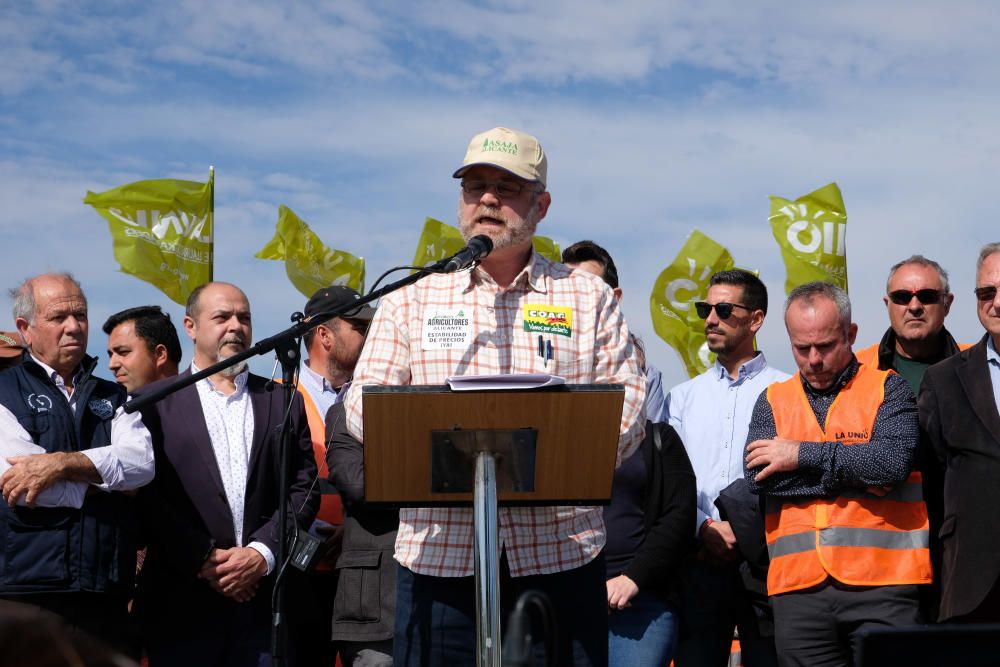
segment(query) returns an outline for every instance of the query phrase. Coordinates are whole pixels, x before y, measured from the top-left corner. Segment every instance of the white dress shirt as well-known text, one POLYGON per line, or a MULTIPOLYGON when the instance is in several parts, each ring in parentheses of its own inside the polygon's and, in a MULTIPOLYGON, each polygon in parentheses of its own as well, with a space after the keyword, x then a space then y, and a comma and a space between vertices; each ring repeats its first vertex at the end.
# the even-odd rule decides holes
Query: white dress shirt
MULTIPOLYGON (((254 431, 254 416, 252 403, 246 386, 249 372, 245 370, 234 378, 236 389, 232 394, 227 395, 216 389, 210 378, 199 380, 196 385, 211 443, 233 519, 233 525, 236 543, 243 547, 244 508, 249 461, 254 431)), ((272 572, 276 558, 267 546, 259 542, 251 542, 247 546, 259 552, 266 560, 268 573, 272 572)), ((191 372, 196 373, 200 370, 192 363, 191 372)))
POLYGON ((696 533, 707 518, 720 519, 719 512, 714 503, 720 492, 732 482, 743 477, 743 459, 750 420, 757 399, 770 383, 789 379, 788 374, 768 366, 763 353, 759 354, 741 366, 736 379, 732 379, 726 369, 718 361, 705 372, 673 388, 666 397, 664 411, 668 422, 680 435, 695 472, 697 489, 697 516, 694 528, 696 533))
MULTIPOLYGON (((136 489, 150 482, 155 474, 153 451, 150 434, 142 422, 139 413, 126 414, 120 406, 112 418, 110 442, 106 445, 86 449, 79 452, 90 459, 102 479, 101 483, 92 485, 82 481, 64 480, 57 482, 37 496, 35 504, 41 507, 82 507, 89 485, 104 491, 124 491, 136 489)), ((9 457, 48 453, 36 444, 9 409, 0 404, 0 476, 12 466, 6 461, 9 457)), ((78 407, 78 392, 71 391, 58 373, 32 355, 32 360, 42 368, 67 402, 75 415, 78 407)), ((85 373, 81 366, 73 380, 75 387, 85 373)), ((17 504, 24 505, 24 495, 17 504)))

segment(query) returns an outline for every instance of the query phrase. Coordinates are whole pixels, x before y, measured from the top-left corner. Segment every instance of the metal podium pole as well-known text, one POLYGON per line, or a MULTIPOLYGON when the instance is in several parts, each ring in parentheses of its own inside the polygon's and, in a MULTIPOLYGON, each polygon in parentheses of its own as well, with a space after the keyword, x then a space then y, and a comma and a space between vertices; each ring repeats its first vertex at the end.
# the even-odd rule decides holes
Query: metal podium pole
POLYGON ((476 457, 474 500, 474 542, 476 554, 475 567, 476 594, 479 613, 477 620, 477 666, 482 667, 500 667, 501 649, 500 631, 498 549, 498 522, 496 472, 496 461, 492 453, 480 451, 476 457))

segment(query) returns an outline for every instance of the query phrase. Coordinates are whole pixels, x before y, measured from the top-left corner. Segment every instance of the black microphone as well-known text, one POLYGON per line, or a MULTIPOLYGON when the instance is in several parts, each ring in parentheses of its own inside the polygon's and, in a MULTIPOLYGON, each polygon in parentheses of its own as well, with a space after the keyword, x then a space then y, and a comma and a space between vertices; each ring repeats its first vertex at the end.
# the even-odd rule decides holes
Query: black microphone
POLYGON ((441 273, 452 273, 466 268, 489 255, 493 248, 493 242, 487 235, 477 235, 470 239, 465 247, 450 258, 443 260, 443 264, 440 270, 441 273))

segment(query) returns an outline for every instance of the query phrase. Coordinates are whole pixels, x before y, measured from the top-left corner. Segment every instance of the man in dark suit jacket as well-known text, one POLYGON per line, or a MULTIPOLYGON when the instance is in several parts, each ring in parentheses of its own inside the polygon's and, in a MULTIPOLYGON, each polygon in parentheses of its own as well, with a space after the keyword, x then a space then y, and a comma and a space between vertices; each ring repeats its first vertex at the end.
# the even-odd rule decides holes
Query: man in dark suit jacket
MULTIPOLYGON (((153 438, 158 469, 155 480, 140 497, 147 540, 147 556, 140 577, 136 601, 150 665, 269 665, 269 609, 278 548, 277 526, 280 503, 278 465, 280 427, 285 410, 282 391, 270 391, 265 378, 248 374, 244 364, 174 393, 143 412, 153 438)), ((189 298, 183 325, 195 346, 192 370, 202 369, 246 349, 251 338, 250 308, 244 293, 231 284, 210 283, 196 289, 189 298)), ((308 426, 301 398, 297 394, 289 412, 295 439, 290 458, 291 497, 286 510, 295 515, 289 526, 308 527, 319 505, 314 486, 316 472, 308 426)))
POLYGON ((939 620, 953 622, 1000 622, 1000 560, 996 555, 1000 547, 1000 520, 997 513, 1000 501, 1000 357, 997 353, 1000 343, 1000 243, 991 243, 982 248, 977 265, 976 295, 978 316, 987 333, 978 344, 931 367, 925 373, 918 402, 920 421, 944 471, 944 518, 940 532, 943 548, 941 574, 942 589, 939 620))

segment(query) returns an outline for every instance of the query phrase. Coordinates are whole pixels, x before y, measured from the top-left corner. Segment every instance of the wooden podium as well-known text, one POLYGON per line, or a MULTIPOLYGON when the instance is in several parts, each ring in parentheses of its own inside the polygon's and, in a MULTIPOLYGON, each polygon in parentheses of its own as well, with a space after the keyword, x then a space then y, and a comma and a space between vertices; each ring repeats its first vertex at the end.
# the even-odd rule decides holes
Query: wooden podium
POLYGON ((477 621, 477 665, 500 666, 498 544, 497 505, 605 505, 610 499, 624 397, 624 385, 596 385, 563 385, 530 390, 452 391, 447 386, 367 386, 363 387, 365 501, 407 507, 474 505, 475 573, 479 617, 477 621))

